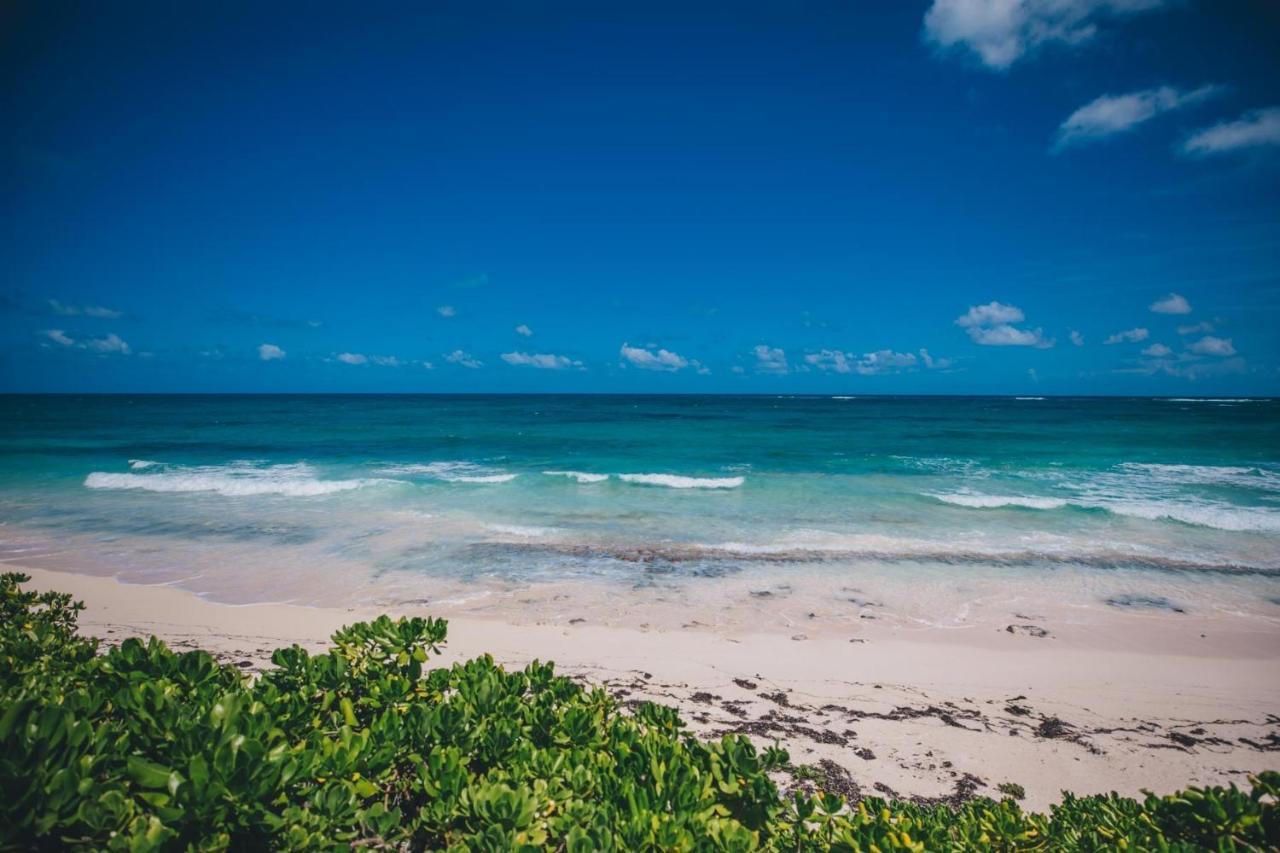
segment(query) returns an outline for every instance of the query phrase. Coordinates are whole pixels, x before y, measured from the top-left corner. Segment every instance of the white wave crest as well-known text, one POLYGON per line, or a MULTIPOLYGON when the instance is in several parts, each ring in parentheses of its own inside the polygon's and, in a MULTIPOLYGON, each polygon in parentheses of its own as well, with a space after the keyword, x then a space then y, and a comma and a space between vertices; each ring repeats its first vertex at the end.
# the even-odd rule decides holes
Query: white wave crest
POLYGON ((620 480, 628 483, 658 486, 679 489, 731 489, 739 487, 745 482, 745 477, 740 476, 719 478, 700 478, 666 474, 646 473, 618 474, 620 480))
POLYGON ((933 498, 952 505, 981 509, 1007 507, 1017 507, 1044 510, 1060 509, 1069 506, 1081 509, 1102 510, 1117 515, 1156 521, 1171 521, 1228 531, 1280 531, 1280 511, 1262 507, 1241 507, 1212 502, 1160 499, 1131 499, 1112 497, 1084 497, 1068 499, 1040 496, 1014 496, 967 493, 931 494, 933 498))
POLYGON ((545 475, 566 477, 574 480, 581 484, 588 484, 602 482, 608 480, 609 474, 602 474, 574 471, 558 471, 548 470, 541 472, 545 475))
POLYGON ((1194 484, 1227 485, 1269 489, 1280 489, 1280 472, 1256 466, 1207 466, 1180 464, 1137 463, 1122 463, 1119 467, 1127 473, 1143 475, 1153 480, 1177 484, 1194 484))
POLYGON ((409 463, 388 465, 378 469, 378 473, 400 476, 422 476, 446 482, 485 484, 505 483, 516 479, 519 474, 497 471, 471 462, 459 461, 442 461, 427 463, 409 463))
POLYGON ((274 495, 297 497, 314 497, 352 490, 371 485, 397 482, 383 479, 319 479, 311 467, 302 463, 261 466, 254 466, 243 462, 220 466, 173 467, 151 473, 127 473, 93 472, 86 477, 84 485, 92 489, 139 490, 162 493, 210 492, 231 497, 274 495))
POLYGON ((532 526, 501 524, 495 523, 485 525, 486 529, 495 533, 525 538, 538 538, 546 536, 553 531, 553 528, 548 528, 532 526))
POLYGON ((1013 399, 1020 401, 1042 401, 1047 398, 1040 396, 1017 396, 1013 399))
POLYGON ((1171 520, 1193 525, 1237 532, 1254 531, 1280 531, 1280 512, 1264 508, 1239 507, 1183 502, 1161 501, 1116 501, 1099 503, 1101 507, 1115 514, 1152 520, 1171 520))
POLYGON ((972 508, 986 508, 1017 507, 1046 510, 1064 507, 1068 503, 1065 499, 1037 496, 1015 496, 963 493, 945 494, 930 494, 930 496, 945 503, 972 508))

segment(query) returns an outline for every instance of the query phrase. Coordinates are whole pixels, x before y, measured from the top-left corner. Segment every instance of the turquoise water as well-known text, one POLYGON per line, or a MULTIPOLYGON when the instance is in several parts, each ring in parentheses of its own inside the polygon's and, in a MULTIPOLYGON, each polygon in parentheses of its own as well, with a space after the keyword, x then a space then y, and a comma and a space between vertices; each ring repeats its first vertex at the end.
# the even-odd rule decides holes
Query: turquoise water
POLYGON ((11 562, 106 572, 131 579, 173 581, 227 600, 409 600, 481 586, 510 592, 569 580, 633 588, 737 580, 750 585, 808 573, 938 584, 940 578, 1042 579, 1124 577, 1134 591, 1158 600, 1172 590, 1187 607, 1205 606, 1204 599, 1274 609, 1280 571, 1280 402, 1267 400, 819 397, 427 396, 5 397, 0 439, 0 556, 11 562))

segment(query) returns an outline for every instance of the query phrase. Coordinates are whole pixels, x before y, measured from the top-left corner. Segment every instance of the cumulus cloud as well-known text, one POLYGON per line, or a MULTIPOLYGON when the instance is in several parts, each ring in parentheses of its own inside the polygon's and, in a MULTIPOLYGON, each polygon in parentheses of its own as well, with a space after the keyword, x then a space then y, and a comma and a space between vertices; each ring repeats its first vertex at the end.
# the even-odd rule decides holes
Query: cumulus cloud
POLYGON ((445 360, 449 363, 456 364, 469 369, 476 369, 483 366, 483 362, 476 359, 470 354, 462 350, 458 349, 444 356, 445 360))
POLYGON ((444 305, 437 307, 437 313, 444 318, 450 318, 456 316, 456 309, 450 305, 444 305))
POLYGON ((583 365, 581 361, 577 361, 561 355, 536 353, 508 352, 499 356, 506 362, 514 366, 525 366, 542 369, 558 370, 571 368, 582 369, 583 365))
POLYGON ((515 332, 521 336, 530 337, 534 334, 532 330, 527 324, 521 324, 515 327, 515 332))
POLYGON ((106 319, 115 319, 123 316, 123 312, 101 306, 65 304, 53 299, 48 299, 48 305, 53 314, 64 316, 82 316, 106 319))
POLYGON ((620 349, 620 356, 628 363, 642 369, 669 372, 675 372, 688 366, 688 360, 676 353, 665 349, 656 349, 637 347, 633 347, 624 342, 620 349))
POLYGON ((130 346, 115 333, 111 333, 104 337, 87 339, 83 345, 86 349, 101 353, 114 353, 124 355, 130 354, 131 350, 130 346))
POLYGON ((405 363, 396 356, 367 355, 359 353, 344 352, 336 355, 336 360, 349 365, 362 365, 371 364, 379 366, 396 367, 401 366, 405 363))
POLYGON ((784 349, 771 347, 764 344, 760 344, 754 347, 752 351, 756 359, 755 370, 760 373, 773 374, 784 374, 789 372, 789 366, 784 349))
POLYGON ((1172 355, 1172 350, 1167 346, 1161 343, 1154 343, 1141 351, 1144 356, 1158 358, 1164 358, 1172 355))
POLYGON ((994 301, 985 305, 971 306, 967 313, 956 319, 955 323, 965 329, 970 338, 979 345, 992 346, 1030 346, 1038 348, 1053 347, 1053 339, 1046 339, 1041 328, 1030 330, 1017 328, 1012 324, 1023 322, 1025 318, 1023 311, 1016 307, 994 301))
POLYGON ((1103 95, 1076 110, 1058 128, 1052 150, 1059 151, 1074 144, 1097 140, 1127 131, 1159 115, 1202 101, 1223 91, 1222 87, 1207 85, 1191 90, 1180 90, 1169 85, 1120 95, 1103 95))
POLYGON ((952 359, 946 358, 934 358, 924 347, 919 350, 922 361, 927 369, 933 369, 946 370, 952 366, 952 359))
POLYGON ((825 349, 804 355, 805 364, 822 371, 842 374, 855 373, 862 375, 874 375, 915 369, 922 364, 927 369, 948 369, 952 363, 951 359, 934 357, 923 347, 918 354, 899 352, 887 349, 857 355, 836 350, 825 349))
POLYGON ((1186 298, 1176 293, 1170 293, 1152 303, 1149 307, 1152 312, 1162 314, 1182 315, 1191 313, 1191 306, 1186 298))
POLYGON ((853 368, 848 355, 841 351, 824 349, 818 352, 806 354, 804 358, 806 363, 822 371, 844 374, 852 372, 853 368))
POLYGON ((875 352, 867 353, 860 357, 856 365, 856 371, 861 375, 873 375, 898 372, 902 370, 915 367, 917 363, 917 356, 912 353, 902 353, 884 349, 875 352))
POLYGON ((129 355, 132 351, 130 345, 115 333, 110 333, 104 337, 90 338, 82 340, 77 340, 69 335, 63 330, 57 329, 49 329, 42 332, 45 337, 63 347, 73 348, 105 354, 129 355))
POLYGON ((1177 327, 1178 334, 1185 335, 1203 333, 1209 333, 1214 331, 1214 325, 1208 320, 1193 324, 1181 325, 1177 327))
POLYGON ((1236 120, 1220 123, 1192 134, 1180 148, 1185 155, 1204 156, 1264 146, 1280 145, 1280 107, 1271 107, 1246 113, 1236 120))
POLYGON ((1189 346, 1190 351, 1197 354, 1221 357, 1227 357, 1235 355, 1236 351, 1230 338, 1221 338, 1210 335, 1206 335, 1189 346))
POLYGON ((1077 330, 1072 329, 1069 334, 1069 338, 1072 344, 1078 347, 1084 345, 1085 341, 1084 336, 1077 330))
POLYGON ((274 344, 268 343, 262 343, 257 349, 260 359, 264 361, 279 360, 286 358, 286 351, 274 344))
POLYGON ((1141 342, 1149 337, 1149 330, 1141 327, 1118 332, 1108 337, 1103 343, 1107 345, 1112 345, 1126 342, 1133 343, 1141 342))
POLYGON ((1052 44, 1075 46, 1089 42, 1096 36, 1102 24, 1109 19, 1158 8, 1171 0, 934 0, 924 19, 924 38, 942 50, 960 50, 972 53, 989 69, 1004 70, 1041 47, 1052 44))
POLYGON ((63 330, 55 329, 51 329, 43 332, 44 335, 54 342, 67 347, 75 346, 76 342, 73 338, 69 337, 63 330))

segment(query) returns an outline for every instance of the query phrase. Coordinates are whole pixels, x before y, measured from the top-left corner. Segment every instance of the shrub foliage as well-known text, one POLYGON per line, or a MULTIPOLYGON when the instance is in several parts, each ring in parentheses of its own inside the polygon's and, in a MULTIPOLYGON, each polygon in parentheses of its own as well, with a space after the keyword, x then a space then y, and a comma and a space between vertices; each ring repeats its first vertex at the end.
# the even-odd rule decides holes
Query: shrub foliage
POLYGON ((486 656, 444 669, 425 666, 447 636, 443 620, 383 618, 339 630, 328 652, 314 656, 296 646, 274 652, 275 668, 254 679, 200 651, 176 654, 158 640, 129 640, 105 652, 75 631, 79 605, 63 594, 24 591, 25 575, 0 576, 0 848, 189 849, 452 848, 488 850, 774 850, 1268 849, 1280 845, 1279 773, 1254 778, 1252 791, 1209 787, 1139 802, 1114 795, 1066 798, 1047 815, 1024 813, 1013 799, 973 801, 957 809, 866 799, 852 805, 831 794, 781 796, 771 776, 789 761, 781 748, 758 750, 740 735, 706 743, 688 734, 675 710, 650 703, 628 713, 601 689, 584 689, 541 662, 510 673, 486 656))

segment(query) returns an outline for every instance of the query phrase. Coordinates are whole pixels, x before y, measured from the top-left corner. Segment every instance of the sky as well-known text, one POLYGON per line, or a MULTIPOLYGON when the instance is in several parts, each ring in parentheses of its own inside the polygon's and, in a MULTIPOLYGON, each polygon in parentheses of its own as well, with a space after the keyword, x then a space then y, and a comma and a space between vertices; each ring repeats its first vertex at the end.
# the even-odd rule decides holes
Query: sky
POLYGON ((78 392, 482 392, 1280 395, 1280 4, 1223 0, 889 0, 879 3, 75 3, 21 0, 0 13, 0 391, 78 392))

